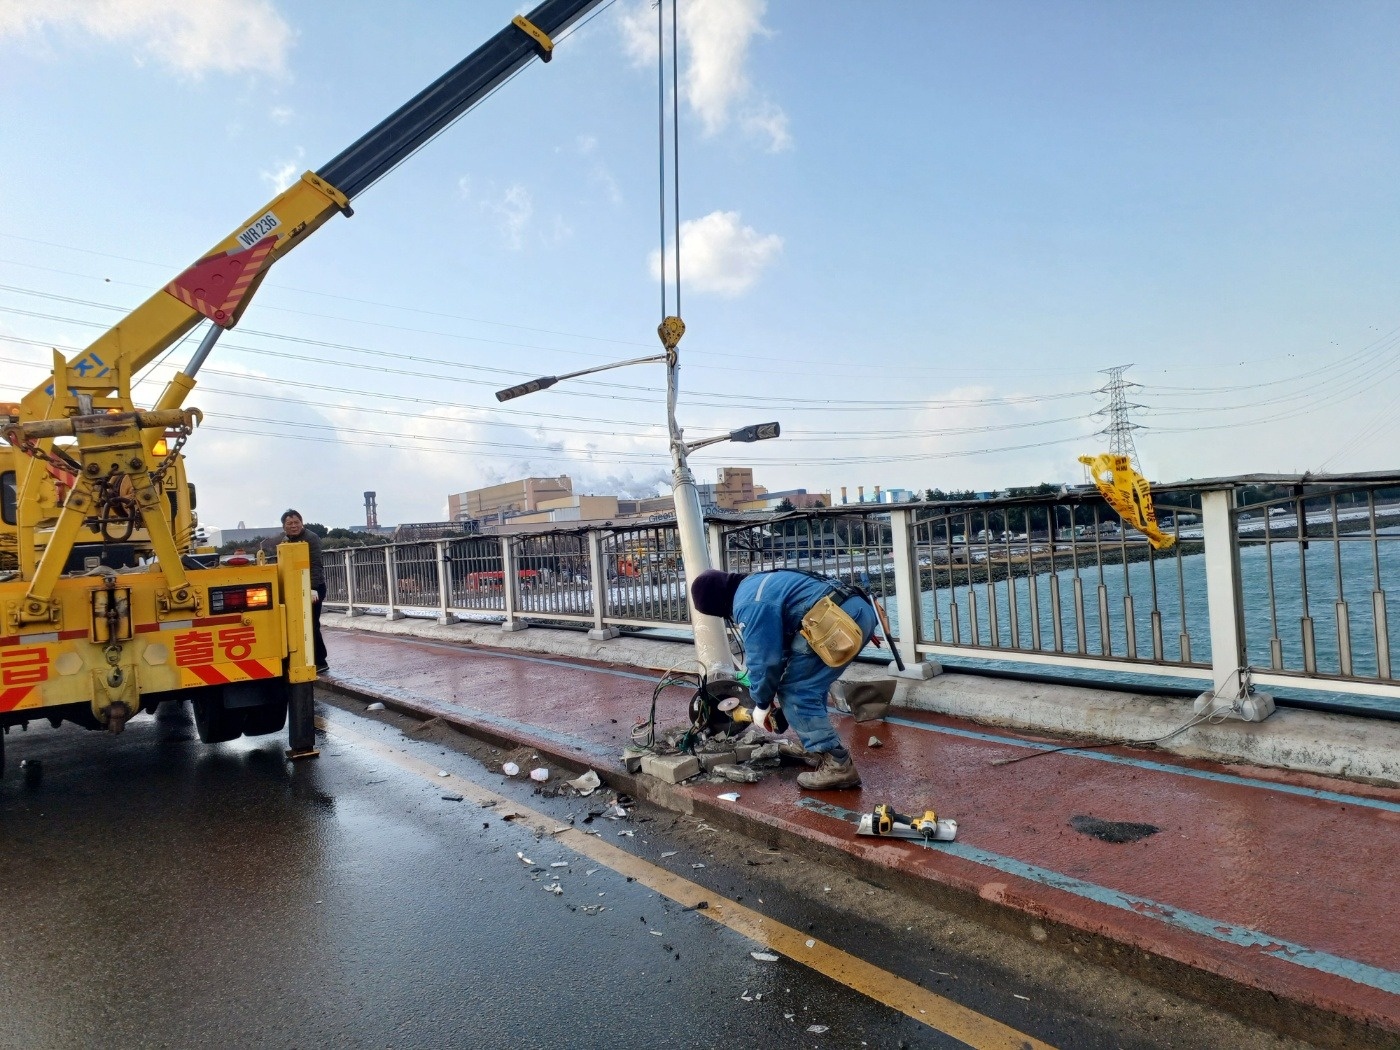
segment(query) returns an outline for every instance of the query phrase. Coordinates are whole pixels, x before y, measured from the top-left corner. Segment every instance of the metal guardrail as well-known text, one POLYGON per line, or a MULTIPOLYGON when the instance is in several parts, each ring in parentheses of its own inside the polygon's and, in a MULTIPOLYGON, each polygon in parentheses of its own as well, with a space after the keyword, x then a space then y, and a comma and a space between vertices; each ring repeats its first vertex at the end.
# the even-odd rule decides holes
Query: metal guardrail
MULTIPOLYGON (((1210 683, 1219 692, 1237 691, 1247 677, 1257 685, 1369 694, 1400 703, 1390 622, 1400 611, 1400 475, 1351 479, 1273 479, 1275 496, 1267 502, 1236 505, 1250 479, 1230 479, 1157 490, 1158 519, 1176 543, 1156 551, 1091 492, 960 503, 850 506, 784 514, 763 521, 708 523, 711 561, 739 573, 796 567, 862 584, 884 603, 905 661, 927 658, 1009 662, 1039 671, 1066 667, 1111 678, 1125 674, 1210 683)), ((623 629, 688 627, 687 578, 674 523, 413 542, 327 553, 328 605, 356 614, 435 616, 443 624, 466 618, 499 622, 507 629, 548 623, 586 625, 601 638, 623 629)))

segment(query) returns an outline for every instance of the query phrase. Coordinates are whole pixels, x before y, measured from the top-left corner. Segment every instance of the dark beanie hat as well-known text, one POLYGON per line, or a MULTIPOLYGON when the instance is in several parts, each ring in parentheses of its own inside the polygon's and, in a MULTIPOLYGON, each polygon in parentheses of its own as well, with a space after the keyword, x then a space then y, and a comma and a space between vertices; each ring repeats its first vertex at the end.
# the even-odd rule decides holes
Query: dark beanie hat
POLYGON ((691 595, 695 609, 702 614, 721 617, 726 617, 732 614, 735 593, 744 576, 737 573, 728 573, 720 570, 710 569, 699 574, 691 584, 691 595))

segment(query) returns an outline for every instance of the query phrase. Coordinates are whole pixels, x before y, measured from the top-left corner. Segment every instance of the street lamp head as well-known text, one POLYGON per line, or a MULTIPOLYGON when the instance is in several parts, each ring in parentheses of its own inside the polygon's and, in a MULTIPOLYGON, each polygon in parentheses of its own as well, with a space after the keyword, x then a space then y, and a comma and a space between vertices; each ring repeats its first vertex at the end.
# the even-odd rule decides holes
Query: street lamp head
POLYGON ((733 431, 728 435, 728 440, 741 443, 750 443, 780 437, 780 425, 777 421, 769 423, 753 425, 733 431))
POLYGON ((558 376, 547 376, 538 378, 516 386, 497 391, 495 395, 499 402, 503 402, 541 390, 549 388, 558 382, 558 376))

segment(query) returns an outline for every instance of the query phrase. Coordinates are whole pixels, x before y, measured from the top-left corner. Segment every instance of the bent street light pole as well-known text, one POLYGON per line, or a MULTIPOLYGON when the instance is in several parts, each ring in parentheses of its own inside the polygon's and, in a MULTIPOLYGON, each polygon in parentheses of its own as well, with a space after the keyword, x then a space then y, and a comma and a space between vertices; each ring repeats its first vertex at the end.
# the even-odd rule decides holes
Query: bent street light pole
POLYGON ((712 695, 737 695, 737 672, 730 649, 723 619, 699 613, 694 607, 688 584, 712 566, 703 527, 703 513, 694 477, 688 465, 687 448, 676 414, 679 379, 679 360, 676 346, 685 329, 679 317, 667 317, 657 329, 666 352, 667 374, 667 420, 672 463, 673 501, 686 579, 685 598, 690 616, 697 659, 701 667, 704 681, 712 695))
MULTIPOLYGON (((695 481, 687 460, 687 452, 722 441, 751 442, 777 437, 781 433, 777 422, 749 426, 687 445, 675 414, 680 372, 676 345, 685 328, 680 318, 667 317, 658 329, 666 354, 598 366, 563 375, 541 377, 496 392, 497 400, 502 402, 554 386, 560 380, 634 364, 664 361, 667 366, 667 416, 669 443, 673 465, 673 495, 681 552, 688 581, 712 566, 704 531, 703 514, 695 481)), ((687 586, 685 595, 694 635, 696 651, 710 693, 721 698, 743 695, 722 619, 695 612, 687 586)))

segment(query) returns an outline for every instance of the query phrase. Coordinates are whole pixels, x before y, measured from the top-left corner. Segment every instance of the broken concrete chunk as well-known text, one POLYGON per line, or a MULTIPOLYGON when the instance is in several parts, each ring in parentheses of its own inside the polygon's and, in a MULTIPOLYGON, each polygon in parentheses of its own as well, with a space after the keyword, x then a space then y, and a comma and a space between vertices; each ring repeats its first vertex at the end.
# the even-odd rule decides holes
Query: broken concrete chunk
POLYGON ((723 751, 702 753, 696 756, 699 760, 702 770, 711 771, 722 765, 733 765, 737 760, 736 751, 723 751))
POLYGON ((875 736, 872 736, 868 739, 867 746, 873 749, 883 747, 883 741, 879 738, 875 736))
POLYGON ((381 702, 374 702, 367 706, 366 710, 370 712, 385 711, 385 705, 381 702))
POLYGON ((774 962, 779 961, 779 956, 773 953, 757 951, 751 951, 750 954, 754 960, 764 962, 774 962))
POLYGON ((538 767, 530 771, 530 778, 534 781, 542 783, 548 781, 550 774, 548 769, 543 767, 538 767))
POLYGON ((756 783, 761 780, 761 776, 753 770, 735 765, 728 764, 714 767, 713 773, 730 781, 740 783, 756 783))
POLYGON ((519 774, 520 770, 519 766, 513 762, 505 762, 502 767, 502 771, 504 775, 513 777, 519 774))
POLYGON ((647 755, 642 762, 642 772, 671 784, 679 783, 700 773, 701 767, 698 759, 690 755, 647 755))

